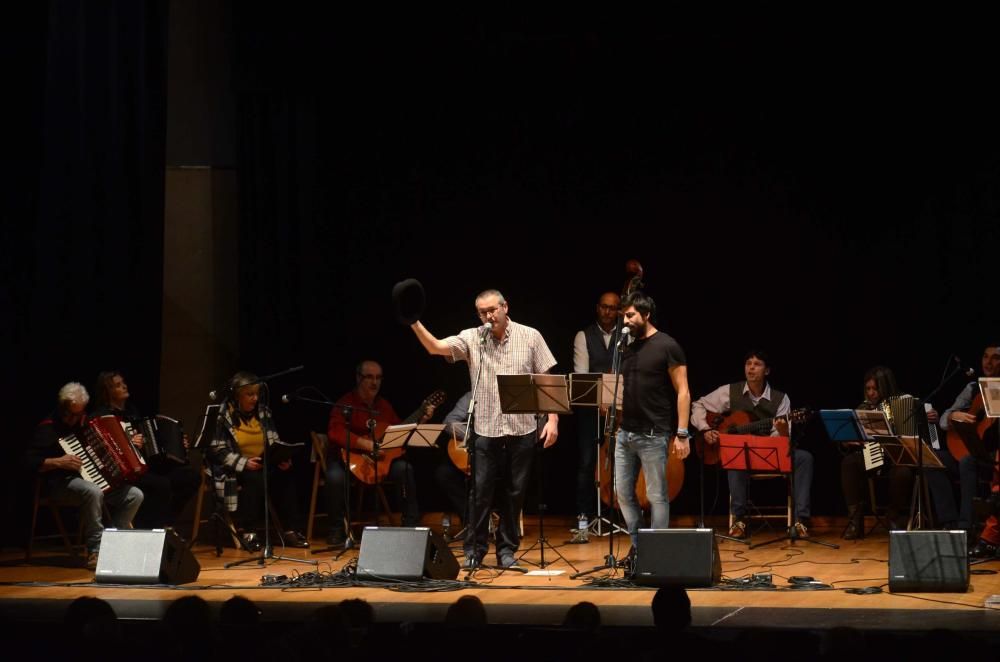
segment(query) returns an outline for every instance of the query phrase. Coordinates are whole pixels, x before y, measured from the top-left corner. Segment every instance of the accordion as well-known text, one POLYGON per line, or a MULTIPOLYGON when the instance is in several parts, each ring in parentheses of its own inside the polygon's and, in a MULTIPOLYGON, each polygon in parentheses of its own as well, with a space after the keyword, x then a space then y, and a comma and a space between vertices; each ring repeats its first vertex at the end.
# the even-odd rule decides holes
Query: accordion
POLYGON ((184 465, 188 463, 187 452, 183 442, 184 433, 182 424, 177 420, 161 415, 150 418, 146 418, 131 424, 123 423, 130 436, 137 433, 143 435, 143 444, 140 450, 148 463, 152 464, 165 463, 179 465, 184 465))
POLYGON ((917 399, 910 395, 901 395, 887 398, 882 404, 882 409, 886 414, 894 434, 898 436, 918 437, 933 446, 939 446, 939 441, 936 426, 929 425, 926 416, 926 411, 929 405, 925 403, 921 408, 917 406, 917 399))
POLYGON ((83 479, 93 483, 106 492, 125 483, 131 482, 144 474, 148 468, 145 458, 137 451, 116 416, 110 415, 89 419, 79 434, 62 438, 58 441, 65 452, 77 456, 82 462, 80 473, 83 479))

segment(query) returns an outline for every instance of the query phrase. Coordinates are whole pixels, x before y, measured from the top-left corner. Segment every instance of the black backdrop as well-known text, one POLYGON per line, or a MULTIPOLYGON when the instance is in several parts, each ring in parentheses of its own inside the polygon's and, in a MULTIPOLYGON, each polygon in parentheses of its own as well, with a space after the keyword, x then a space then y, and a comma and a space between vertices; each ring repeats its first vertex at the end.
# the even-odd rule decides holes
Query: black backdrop
MULTIPOLYGON (((976 62, 988 54, 972 39, 955 52, 868 34, 851 44, 817 35, 790 36, 773 28, 727 34, 605 30, 578 32, 473 23, 458 33, 308 22, 240 11, 238 36, 242 245, 242 353, 267 370, 305 362, 309 370, 298 380, 338 393, 351 386, 351 366, 363 356, 378 358, 386 369, 385 394, 403 411, 415 407, 423 394, 441 385, 455 397, 469 387, 466 369, 426 356, 408 329, 393 322, 388 298, 393 282, 418 277, 429 295, 424 323, 441 337, 474 324, 473 298, 482 288, 497 287, 509 298, 512 318, 541 329, 564 372, 572 370, 572 334, 590 320, 599 293, 622 288, 626 258, 637 258, 646 269, 648 290, 660 304, 659 326, 676 337, 687 351, 694 396, 741 376, 745 349, 763 345, 774 357, 773 383, 791 392, 793 406, 844 407, 860 402, 862 372, 878 362, 893 366, 906 390, 922 395, 934 388, 952 352, 975 364, 986 338, 996 336, 997 308, 986 300, 997 242, 997 131, 976 62)), ((840 512, 838 455, 813 423, 805 443, 818 455, 814 511, 840 512)), ((571 511, 574 424, 564 419, 562 440, 546 464, 552 509, 571 511)), ((943 409, 961 385, 956 379, 934 401, 943 409)), ((692 513, 695 491, 686 489, 676 508, 692 513)), ((298 407, 285 420, 309 418, 298 407)))
MULTIPOLYGON (((275 394, 309 383, 335 396, 351 387, 353 364, 366 355, 384 363, 386 395, 405 412, 436 386, 456 397, 468 386, 467 371, 427 356, 390 314, 389 291, 396 280, 416 276, 429 293, 425 324, 441 336, 474 324, 473 296, 495 286, 508 296, 513 318, 542 330, 563 371, 570 371, 572 334, 589 321, 599 292, 622 287, 625 259, 638 258, 660 307, 659 324, 687 349, 693 395, 740 377, 743 352, 759 344, 773 353, 774 383, 790 392, 794 406, 840 407, 858 402, 862 371, 878 362, 893 366, 906 390, 929 393, 953 352, 974 363, 986 341, 997 342, 997 305, 989 303, 998 234, 998 140, 988 41, 940 26, 903 37, 887 28, 786 30, 759 18, 708 30, 639 19, 544 27, 498 18, 443 25, 429 17, 354 18, 335 11, 265 8, 234 5, 234 70, 240 194, 240 335, 242 367, 265 373, 304 362, 308 370, 274 385, 275 394)), ((19 158, 5 231, 5 345, 12 354, 4 378, 17 410, 13 426, 22 439, 66 379, 89 381, 105 365, 128 366, 130 381, 155 407, 160 341, 164 85, 166 3, 64 3, 34 10, 13 42, 17 60, 14 155, 19 158)), ((552 510, 571 511, 574 428, 570 418, 546 465, 552 510)), ((818 455, 814 511, 839 512, 837 454, 811 426, 805 443, 818 455)), ((323 425, 324 413, 300 406, 277 407, 278 422, 290 437, 323 425)), ((694 489, 685 489, 676 511, 693 512, 694 489)), ((934 402, 943 409, 960 385, 956 380, 934 402)))

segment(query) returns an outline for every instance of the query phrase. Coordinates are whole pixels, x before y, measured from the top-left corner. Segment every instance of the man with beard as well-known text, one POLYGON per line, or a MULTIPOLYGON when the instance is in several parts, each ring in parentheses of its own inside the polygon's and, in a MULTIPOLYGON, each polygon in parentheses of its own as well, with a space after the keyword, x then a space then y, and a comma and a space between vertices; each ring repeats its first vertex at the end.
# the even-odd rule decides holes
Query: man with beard
POLYGON ((642 515, 635 493, 637 462, 641 465, 651 506, 651 527, 657 529, 669 528, 669 505, 666 469, 669 451, 683 459, 690 454, 688 423, 691 402, 687 378, 686 358, 680 346, 672 337, 654 327, 655 302, 640 290, 629 295, 622 303, 624 322, 632 341, 624 350, 622 358, 623 392, 621 426, 616 438, 614 470, 617 496, 632 543, 631 555, 635 552, 642 515))

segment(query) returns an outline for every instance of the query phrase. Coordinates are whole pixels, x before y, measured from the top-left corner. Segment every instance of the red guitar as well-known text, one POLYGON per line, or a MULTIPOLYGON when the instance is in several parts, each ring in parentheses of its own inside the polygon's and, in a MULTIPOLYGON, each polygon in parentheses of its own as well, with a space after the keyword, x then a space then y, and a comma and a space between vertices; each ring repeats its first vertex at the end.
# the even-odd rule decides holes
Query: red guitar
MULTIPOLYGON (((781 417, 758 419, 751 412, 741 411, 734 411, 724 415, 708 412, 706 419, 711 429, 723 434, 747 434, 765 436, 769 435, 772 427, 788 421, 799 423, 806 421, 813 414, 810 410, 804 408, 791 411, 786 417, 781 417)), ((710 444, 706 442, 704 436, 706 431, 700 431, 696 437, 695 449, 706 465, 720 464, 720 453, 718 444, 710 444)))
MULTIPOLYGON (((349 462, 347 450, 342 448, 341 453, 345 463, 357 479, 369 485, 376 484, 382 481, 387 474, 393 460, 405 454, 405 448, 396 448, 379 451, 377 469, 374 455, 367 451, 362 451, 352 448, 349 462)), ((401 424, 417 423, 424 414, 428 407, 437 407, 445 401, 446 395, 445 391, 437 390, 427 397, 416 410, 405 419, 401 424)), ((376 425, 374 433, 376 439, 382 438, 389 424, 379 421, 376 425)))

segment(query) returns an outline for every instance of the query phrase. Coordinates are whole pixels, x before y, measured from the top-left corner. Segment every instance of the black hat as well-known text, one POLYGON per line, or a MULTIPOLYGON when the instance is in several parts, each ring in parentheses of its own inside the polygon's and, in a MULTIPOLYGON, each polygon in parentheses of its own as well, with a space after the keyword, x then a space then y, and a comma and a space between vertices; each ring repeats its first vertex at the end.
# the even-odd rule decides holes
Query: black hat
POLYGON ((392 298, 395 316, 401 324, 409 325, 419 320, 424 310, 425 302, 425 293, 422 284, 415 279, 410 278, 397 283, 392 290, 392 298))

